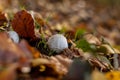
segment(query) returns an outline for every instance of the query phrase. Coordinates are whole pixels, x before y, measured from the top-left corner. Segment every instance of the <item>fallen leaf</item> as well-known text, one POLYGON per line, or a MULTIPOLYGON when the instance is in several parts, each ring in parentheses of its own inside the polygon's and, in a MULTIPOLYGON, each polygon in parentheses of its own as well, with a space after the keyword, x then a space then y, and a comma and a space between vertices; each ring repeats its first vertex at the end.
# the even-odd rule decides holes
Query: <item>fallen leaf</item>
POLYGON ((92 80, 107 80, 103 73, 100 72, 96 70, 92 72, 92 80))
POLYGON ((100 38, 98 38, 92 34, 87 34, 83 37, 89 42, 87 43, 93 44, 100 45, 101 43, 99 39, 100 38))
POLYGON ((7 20, 4 13, 0 12, 0 26, 3 26, 6 21, 7 23, 7 20))
POLYGON ((47 77, 48 76, 60 78, 61 73, 60 72, 62 71, 57 71, 56 65, 52 63, 51 64, 51 60, 44 59, 42 58, 38 58, 40 59, 35 59, 32 61, 32 65, 34 66, 32 66, 30 75, 33 77, 38 77, 43 76, 47 77))
POLYGON ((7 34, 8 33, 2 33, 1 31, 0 35, 0 39, 1 37, 0 42, 0 62, 5 63, 10 63, 19 58, 20 56, 21 53, 22 52, 19 52, 18 48, 17 49, 16 44, 14 44, 7 34), (20 53, 20 54, 17 54, 19 53, 20 53), (17 52, 17 53, 16 53, 16 52, 17 52))
POLYGON ((28 59, 36 58, 40 58, 41 57, 41 53, 36 49, 35 48, 30 46, 25 40, 21 40, 21 43, 20 41, 19 45, 25 53, 28 59))
POLYGON ((83 39, 80 39, 80 40, 76 42, 76 46, 77 48, 81 48, 84 52, 91 51, 92 51, 92 50, 89 43, 88 44, 87 40, 83 39))
POLYGON ((114 71, 110 72, 107 72, 105 75, 105 76, 107 79, 108 80, 120 80, 120 71, 114 71))
POLYGON ((0 80, 15 80, 16 76, 16 72, 15 71, 18 67, 19 66, 18 63, 14 63, 10 65, 8 66, 10 67, 8 67, 4 70, 1 72, 0 73, 0 80))
POLYGON ((109 71, 109 67, 104 63, 96 58, 92 58, 88 60, 90 61, 89 62, 95 67, 103 71, 109 71))
POLYGON ((7 64, 5 65, 16 62, 20 62, 21 60, 25 60, 21 62, 23 63, 22 64, 26 62, 27 61, 29 60, 26 60, 28 56, 26 54, 25 50, 24 50, 17 44, 16 44, 11 40, 6 32, 0 32, 0 62, 3 64, 7 64))
POLYGON ((23 10, 18 12, 15 14, 13 21, 12 19, 12 26, 15 31, 20 35, 18 36, 28 39, 34 39, 35 38, 34 25, 34 21, 32 17, 27 11, 23 10))

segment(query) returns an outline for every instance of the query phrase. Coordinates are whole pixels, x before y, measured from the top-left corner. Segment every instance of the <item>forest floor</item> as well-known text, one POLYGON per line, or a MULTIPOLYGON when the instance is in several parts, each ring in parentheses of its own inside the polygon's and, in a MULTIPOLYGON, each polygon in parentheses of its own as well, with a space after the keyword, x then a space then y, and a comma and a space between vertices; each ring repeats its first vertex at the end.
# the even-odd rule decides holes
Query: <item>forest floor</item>
MULTIPOLYGON (((105 4, 96 2, 100 0, 95 0, 91 1, 87 0, 4 0, 0 0, 0 80, 120 80, 120 35, 119 37, 120 31, 120 24, 119 9, 118 5, 115 6, 109 2, 105 4)), ((114 2, 115 4, 118 2, 114 2)))

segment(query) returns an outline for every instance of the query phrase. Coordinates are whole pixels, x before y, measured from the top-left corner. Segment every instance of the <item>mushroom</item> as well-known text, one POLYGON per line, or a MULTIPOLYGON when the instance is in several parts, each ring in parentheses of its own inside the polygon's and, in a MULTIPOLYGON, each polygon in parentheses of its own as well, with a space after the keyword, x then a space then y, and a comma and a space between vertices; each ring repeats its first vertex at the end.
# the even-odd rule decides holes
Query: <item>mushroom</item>
POLYGON ((61 34, 56 34, 52 36, 48 39, 47 45, 48 43, 49 48, 57 53, 63 52, 62 51, 66 48, 68 48, 68 45, 66 37, 65 37, 61 34))
POLYGON ((8 34, 11 39, 16 43, 20 42, 19 41, 19 37, 18 34, 14 31, 8 31, 8 34))

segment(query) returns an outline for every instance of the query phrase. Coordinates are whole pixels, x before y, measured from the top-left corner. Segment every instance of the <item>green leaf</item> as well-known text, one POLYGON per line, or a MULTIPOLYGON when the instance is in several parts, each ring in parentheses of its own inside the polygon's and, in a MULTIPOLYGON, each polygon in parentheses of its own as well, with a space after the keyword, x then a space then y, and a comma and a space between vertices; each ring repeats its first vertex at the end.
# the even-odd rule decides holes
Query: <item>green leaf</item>
POLYGON ((82 37, 83 35, 86 31, 83 29, 78 29, 75 34, 75 40, 76 42, 79 38, 80 40, 81 35, 82 37))
POLYGON ((77 48, 81 48, 84 52, 91 51, 91 48, 89 43, 84 39, 80 39, 80 40, 76 42, 76 46, 77 48))
POLYGON ((76 47, 79 48, 80 48, 85 52, 90 52, 94 54, 95 55, 94 53, 98 52, 97 51, 97 46, 95 44, 91 44, 86 40, 83 38, 81 39, 76 42, 74 43, 76 43, 76 47))

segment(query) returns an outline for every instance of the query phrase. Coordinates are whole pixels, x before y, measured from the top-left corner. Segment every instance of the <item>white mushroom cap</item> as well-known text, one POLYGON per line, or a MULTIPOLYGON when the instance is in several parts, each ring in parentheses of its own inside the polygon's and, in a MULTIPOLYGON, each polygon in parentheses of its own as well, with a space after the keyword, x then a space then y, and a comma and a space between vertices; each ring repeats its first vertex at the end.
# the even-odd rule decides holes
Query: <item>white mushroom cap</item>
POLYGON ((61 53, 59 52, 63 51, 63 49, 68 48, 68 45, 67 40, 63 35, 59 34, 56 34, 54 35, 49 38, 47 43, 50 49, 58 53, 61 53))
POLYGON ((9 37, 16 43, 20 42, 19 41, 19 37, 18 34, 14 31, 8 31, 9 37))

